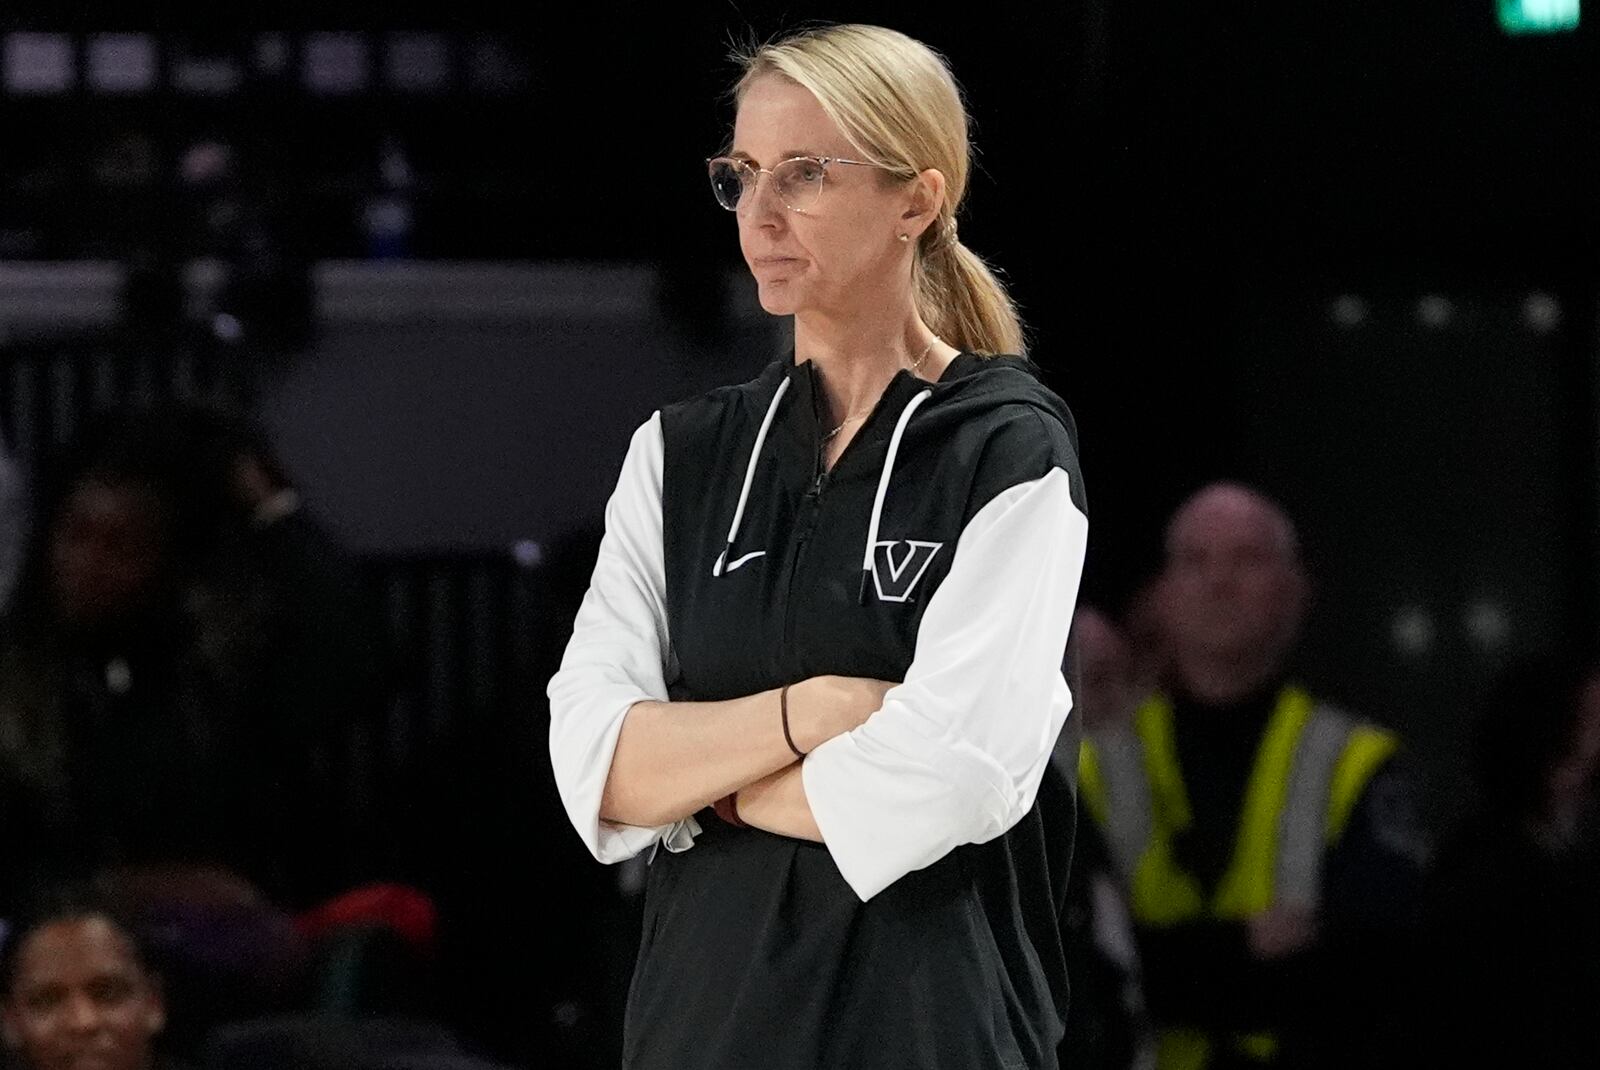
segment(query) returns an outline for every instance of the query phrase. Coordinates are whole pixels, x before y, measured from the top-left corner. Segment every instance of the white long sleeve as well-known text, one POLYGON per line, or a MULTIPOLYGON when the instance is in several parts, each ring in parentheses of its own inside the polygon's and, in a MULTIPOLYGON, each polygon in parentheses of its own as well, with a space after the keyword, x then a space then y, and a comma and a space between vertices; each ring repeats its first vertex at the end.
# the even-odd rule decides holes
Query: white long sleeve
POLYGON ((809 805, 836 866, 863 902, 907 873, 928 866, 963 844, 987 842, 1009 830, 1028 812, 1073 699, 1059 668, 1079 588, 1087 540, 1087 519, 1071 500, 1068 473, 1056 467, 1042 478, 1013 486, 995 497, 970 520, 960 536, 950 570, 923 613, 913 661, 903 682, 887 692, 882 708, 858 729, 819 745, 801 765, 809 805))
POLYGON ((623 861, 664 839, 670 849, 683 849, 699 830, 692 818, 655 829, 602 822, 599 811, 615 748, 629 707, 642 700, 666 701, 671 649, 666 616, 661 502, 663 443, 659 411, 635 432, 605 514, 605 531, 593 574, 559 670, 548 685, 551 718, 550 751, 558 788, 569 818, 595 857, 603 863, 623 861))

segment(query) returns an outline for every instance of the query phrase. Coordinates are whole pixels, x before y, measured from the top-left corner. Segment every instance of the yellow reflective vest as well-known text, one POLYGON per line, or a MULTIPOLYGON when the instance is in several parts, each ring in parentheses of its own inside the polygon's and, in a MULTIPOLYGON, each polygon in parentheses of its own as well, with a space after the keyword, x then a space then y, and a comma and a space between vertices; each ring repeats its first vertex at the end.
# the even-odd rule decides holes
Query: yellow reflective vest
MULTIPOLYGON (((1104 830, 1114 860, 1127 886, 1136 923, 1157 928, 1202 920, 1242 921, 1277 905, 1316 909, 1326 849, 1337 843, 1370 778, 1398 747, 1394 734, 1359 721, 1292 686, 1284 688, 1267 723, 1245 789, 1233 854, 1223 877, 1209 894, 1178 864, 1173 851, 1174 838, 1191 823, 1191 812, 1177 754, 1172 704, 1165 695, 1155 694, 1138 709, 1132 724, 1087 733, 1080 751, 1080 793, 1088 810, 1104 830)), ((1197 1070, 1209 1063, 1211 1042, 1202 1034, 1173 1030, 1162 1035, 1157 1062, 1161 1070, 1197 1070)), ((1277 1042, 1268 1033, 1233 1037, 1236 1049, 1263 1063, 1270 1061, 1277 1042)))

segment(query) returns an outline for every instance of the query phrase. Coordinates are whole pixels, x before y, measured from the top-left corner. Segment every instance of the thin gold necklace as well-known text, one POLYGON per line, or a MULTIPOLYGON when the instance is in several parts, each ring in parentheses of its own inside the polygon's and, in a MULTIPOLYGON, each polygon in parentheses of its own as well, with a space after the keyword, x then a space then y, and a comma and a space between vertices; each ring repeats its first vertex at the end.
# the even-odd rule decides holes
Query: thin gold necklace
MULTIPOLYGON (((824 435, 821 440, 822 445, 828 443, 850 423, 862 419, 871 412, 870 408, 862 412, 854 415, 848 416, 835 427, 824 435)), ((921 354, 910 366, 910 371, 915 374, 939 339, 935 336, 921 354)))

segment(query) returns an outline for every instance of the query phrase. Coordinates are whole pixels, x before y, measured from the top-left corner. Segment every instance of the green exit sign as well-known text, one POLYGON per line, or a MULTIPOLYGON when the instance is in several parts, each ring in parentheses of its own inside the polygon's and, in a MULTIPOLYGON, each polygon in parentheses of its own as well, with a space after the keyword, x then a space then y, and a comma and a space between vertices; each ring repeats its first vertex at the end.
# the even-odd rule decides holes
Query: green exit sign
POLYGON ((1500 27, 1509 33, 1518 34, 1555 32, 1573 30, 1580 24, 1580 0, 1497 0, 1500 27))

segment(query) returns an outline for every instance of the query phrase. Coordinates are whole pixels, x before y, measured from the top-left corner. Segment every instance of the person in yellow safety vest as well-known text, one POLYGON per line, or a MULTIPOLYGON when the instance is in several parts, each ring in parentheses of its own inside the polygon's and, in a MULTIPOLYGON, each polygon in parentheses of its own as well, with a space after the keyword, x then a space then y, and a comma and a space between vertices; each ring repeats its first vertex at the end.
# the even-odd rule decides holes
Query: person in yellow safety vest
POLYGON ((1392 1021, 1354 1020, 1336 1010, 1381 1003, 1370 992, 1381 949, 1406 946, 1388 935, 1410 931, 1426 856, 1405 776, 1395 767, 1396 736, 1316 698, 1287 678, 1287 666, 1303 621, 1308 586, 1292 521, 1274 503, 1249 487, 1224 483, 1205 487, 1180 507, 1169 526, 1156 603, 1167 679, 1125 719, 1089 727, 1080 754, 1080 789, 1087 811, 1100 824, 1129 894, 1150 1011, 1158 1026, 1158 1070, 1227 1070, 1234 1067, 1372 1065, 1392 1021))

